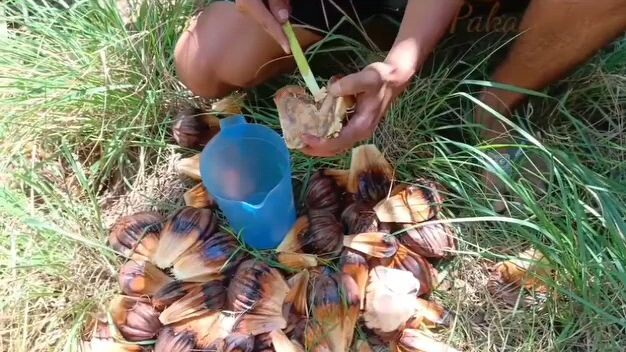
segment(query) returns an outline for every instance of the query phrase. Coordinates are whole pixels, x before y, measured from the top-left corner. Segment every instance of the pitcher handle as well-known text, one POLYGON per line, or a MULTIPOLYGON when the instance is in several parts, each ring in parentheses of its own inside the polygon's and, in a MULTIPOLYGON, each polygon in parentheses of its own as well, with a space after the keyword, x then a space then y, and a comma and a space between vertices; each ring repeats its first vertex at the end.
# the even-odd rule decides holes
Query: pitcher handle
POLYGON ((225 129, 238 125, 245 124, 247 123, 245 119, 242 115, 236 115, 220 119, 220 127, 221 129, 225 129))

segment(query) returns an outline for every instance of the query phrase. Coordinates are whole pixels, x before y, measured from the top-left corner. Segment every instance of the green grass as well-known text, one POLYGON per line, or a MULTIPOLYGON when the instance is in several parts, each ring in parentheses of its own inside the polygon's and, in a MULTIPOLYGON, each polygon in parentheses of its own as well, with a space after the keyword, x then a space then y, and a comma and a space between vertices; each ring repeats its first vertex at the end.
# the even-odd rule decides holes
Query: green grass
MULTIPOLYGON (((0 351, 72 350, 89 313, 104 305, 117 287, 115 275, 119 262, 105 246, 106 228, 119 214, 147 208, 170 209, 181 203, 180 192, 185 188, 172 173, 171 163, 181 151, 173 146, 168 134, 172 109, 191 99, 174 77, 171 54, 177 38, 194 8, 190 1, 139 2, 134 25, 125 25, 112 1, 78 1, 67 8, 38 5, 33 1, 17 0, 4 10, 8 32, 0 31, 0 186, 0 309, 0 351)), ((549 189, 545 194, 536 193, 526 180, 503 177, 515 196, 506 214, 493 213, 479 183, 481 170, 494 168, 484 156, 485 146, 475 143, 479 128, 471 123, 472 95, 485 76, 485 52, 468 51, 462 61, 442 48, 427 70, 392 108, 373 140, 395 165, 398 178, 406 181, 419 175, 434 178, 447 187, 447 210, 461 230, 460 254, 445 266, 449 288, 439 290, 435 297, 457 312, 458 321, 440 337, 467 351, 503 350, 528 351, 566 350, 619 351, 626 345, 626 204, 626 155, 624 130, 626 102, 626 41, 622 39, 544 95, 537 93, 519 115, 532 117, 533 125, 510 120, 529 154, 540 156, 550 164, 549 189), (544 305, 522 309, 502 308, 486 293, 487 264, 515 254, 532 244, 547 256, 557 273, 549 282, 550 294, 544 305), (543 137, 538 143, 529 138, 540 129, 543 137)), ((372 54, 354 42, 333 36, 316 48, 316 55, 332 56, 342 51, 351 53, 356 66, 365 64, 372 54)), ((304 181, 311 170, 325 166, 347 167, 349 158, 309 159, 295 152, 294 173, 304 181)), ((276 111, 259 90, 247 107, 249 117, 277 128, 276 111)))

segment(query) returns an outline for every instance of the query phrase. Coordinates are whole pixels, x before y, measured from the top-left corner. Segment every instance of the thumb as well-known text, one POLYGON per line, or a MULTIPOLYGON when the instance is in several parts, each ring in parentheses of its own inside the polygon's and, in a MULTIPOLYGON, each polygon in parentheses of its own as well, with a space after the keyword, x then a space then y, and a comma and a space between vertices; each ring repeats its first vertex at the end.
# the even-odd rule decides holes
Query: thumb
POLYGON ((288 0, 268 0, 268 6, 272 14, 277 19, 279 23, 283 24, 288 21, 291 12, 290 1, 288 0))

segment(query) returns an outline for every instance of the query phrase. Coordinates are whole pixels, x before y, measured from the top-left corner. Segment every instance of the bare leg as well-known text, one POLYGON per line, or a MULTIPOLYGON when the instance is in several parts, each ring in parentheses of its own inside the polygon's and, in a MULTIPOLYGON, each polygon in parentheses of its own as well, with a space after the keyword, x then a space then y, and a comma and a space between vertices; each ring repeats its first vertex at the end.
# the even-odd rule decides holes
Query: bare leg
MULTIPOLYGON (((175 63, 178 77, 194 94, 211 98, 221 97, 236 89, 252 87, 280 73, 287 72, 295 66, 293 58, 285 55, 279 45, 253 20, 236 9, 233 3, 223 2, 214 2, 203 10, 179 39, 175 51, 175 63)), ((296 34, 302 46, 306 47, 322 39, 318 34, 301 28, 295 28, 296 34)))
MULTIPOLYGON (((626 0, 533 0, 524 15, 520 28, 523 33, 517 38, 506 59, 496 70, 492 77, 492 81, 534 90, 541 90, 562 77, 577 66, 583 63, 599 50, 626 30, 626 0)), ((482 101, 504 115, 508 113, 525 99, 524 95, 496 89, 486 89, 481 95, 482 101)), ((476 121, 488 129, 483 134, 484 139, 496 142, 508 142, 507 129, 490 114, 482 109, 477 109, 476 121)))

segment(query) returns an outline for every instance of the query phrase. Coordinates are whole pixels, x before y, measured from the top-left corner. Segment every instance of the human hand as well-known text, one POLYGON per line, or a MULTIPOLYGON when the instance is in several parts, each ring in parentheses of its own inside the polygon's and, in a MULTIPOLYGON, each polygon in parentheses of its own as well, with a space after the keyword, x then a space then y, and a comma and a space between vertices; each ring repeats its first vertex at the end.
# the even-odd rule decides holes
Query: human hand
POLYGON ((356 143, 367 139, 372 136, 382 117, 387 111, 391 103, 406 87, 412 76, 412 72, 402 72, 389 63, 377 62, 369 65, 359 72, 344 77, 331 84, 328 88, 328 93, 337 96, 356 95, 356 106, 354 114, 336 138, 320 138, 306 133, 301 137, 306 146, 300 150, 307 155, 325 157, 336 155, 349 149, 356 143))
POLYGON ((267 7, 262 0, 236 0, 235 5, 239 11, 249 16, 262 26, 265 31, 279 44, 285 53, 290 54, 289 42, 282 28, 282 24, 288 21, 291 11, 290 0, 267 0, 267 7))

